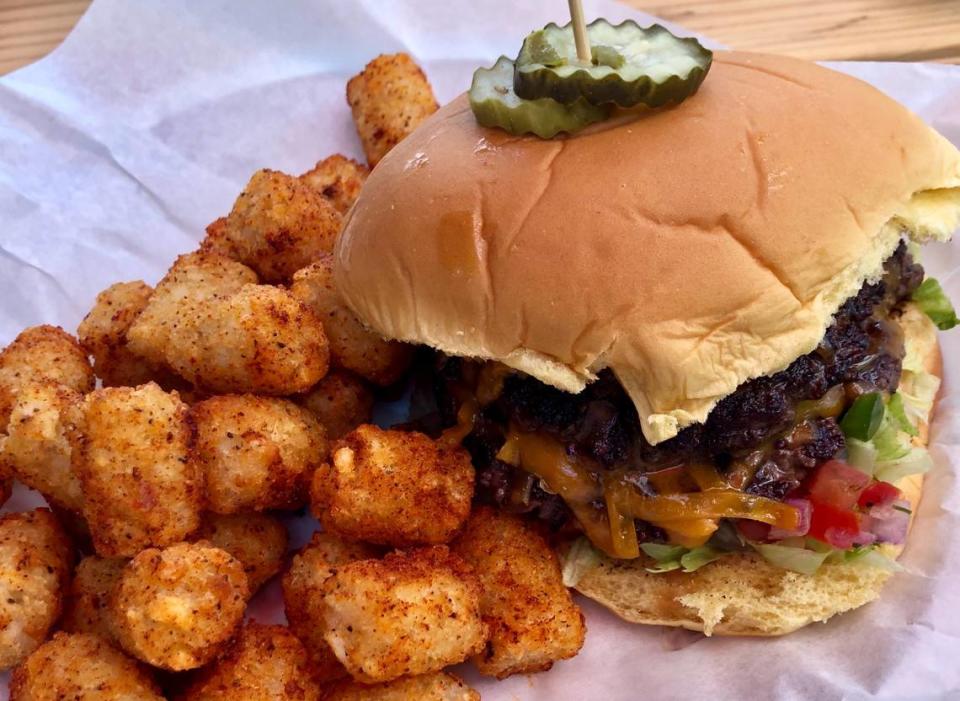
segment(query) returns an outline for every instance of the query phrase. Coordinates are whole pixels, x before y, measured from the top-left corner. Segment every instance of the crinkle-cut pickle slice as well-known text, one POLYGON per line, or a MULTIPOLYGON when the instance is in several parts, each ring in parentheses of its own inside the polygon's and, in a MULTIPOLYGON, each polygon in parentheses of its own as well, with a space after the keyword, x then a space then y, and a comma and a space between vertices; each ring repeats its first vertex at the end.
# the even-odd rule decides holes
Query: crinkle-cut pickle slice
POLYGON ((578 60, 572 25, 560 27, 553 23, 527 36, 516 61, 514 88, 517 95, 525 99, 551 98, 566 104, 582 99, 594 104, 613 103, 623 108, 642 104, 653 107, 680 102, 696 92, 712 64, 712 53, 693 38, 678 38, 659 24, 643 28, 630 19, 616 26, 601 18, 589 24, 587 30, 594 60, 589 64, 578 60))
POLYGON ((528 100, 520 99, 513 90, 514 62, 506 57, 500 57, 493 67, 477 69, 469 93, 471 107, 478 122, 485 127, 499 127, 515 135, 532 133, 541 138, 551 138, 561 132, 573 133, 591 124, 606 119, 609 107, 592 105, 583 100, 576 100, 567 105, 548 98, 528 100))

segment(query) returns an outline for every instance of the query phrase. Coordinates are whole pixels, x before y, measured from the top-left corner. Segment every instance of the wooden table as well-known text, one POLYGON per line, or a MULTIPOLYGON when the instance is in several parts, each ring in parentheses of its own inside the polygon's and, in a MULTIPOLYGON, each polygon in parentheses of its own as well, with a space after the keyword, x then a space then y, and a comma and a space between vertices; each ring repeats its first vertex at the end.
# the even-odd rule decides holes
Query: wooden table
MULTIPOLYGON (((704 33, 735 48, 783 53, 810 59, 940 61, 960 63, 960 0, 624 0, 636 7, 704 33)), ((0 74, 39 59, 59 44, 88 6, 91 0, 0 0, 0 74)), ((558 12, 566 10, 559 0, 549 0, 558 4, 558 12)))

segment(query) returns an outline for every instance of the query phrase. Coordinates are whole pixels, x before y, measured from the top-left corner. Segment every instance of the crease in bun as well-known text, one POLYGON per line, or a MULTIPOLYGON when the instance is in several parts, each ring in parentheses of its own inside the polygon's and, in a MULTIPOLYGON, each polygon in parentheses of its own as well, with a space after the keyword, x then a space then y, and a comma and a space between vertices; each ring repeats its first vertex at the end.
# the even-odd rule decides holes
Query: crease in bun
POLYGON ((431 117, 380 161, 348 216, 335 252, 337 286, 356 315, 384 337, 431 346, 448 354, 496 360, 564 390, 578 393, 604 368, 610 368, 635 402, 645 437, 652 445, 671 438, 687 425, 704 421, 716 403, 752 378, 777 372, 817 346, 841 303, 874 278, 903 235, 918 241, 949 239, 960 217, 960 151, 902 106, 858 79, 792 58, 717 51, 711 73, 697 94, 678 106, 632 119, 614 119, 569 138, 545 141, 479 127, 462 96, 431 117))

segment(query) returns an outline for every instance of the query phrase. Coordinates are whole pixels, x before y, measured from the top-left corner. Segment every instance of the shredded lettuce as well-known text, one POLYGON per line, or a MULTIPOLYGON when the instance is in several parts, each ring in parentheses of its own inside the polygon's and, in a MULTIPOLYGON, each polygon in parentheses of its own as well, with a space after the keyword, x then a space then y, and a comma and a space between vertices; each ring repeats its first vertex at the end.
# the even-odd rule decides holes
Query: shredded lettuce
POLYGON ((892 417, 898 424, 900 429, 911 436, 915 436, 919 435, 919 431, 907 415, 904 400, 902 394, 898 392, 890 397, 887 405, 887 409, 892 417))
POLYGON ((933 462, 928 452, 925 448, 917 446, 912 448, 903 456, 893 460, 878 462, 874 476, 879 480, 895 484, 905 477, 910 475, 927 473, 933 466, 933 462))
POLYGON ((922 371, 909 371, 905 369, 898 394, 901 398, 904 412, 908 419, 914 426, 919 426, 923 422, 928 421, 941 381, 936 375, 922 371))
POLYGON ((651 543, 643 543, 640 547, 648 555, 657 561, 657 565, 646 570, 652 573, 661 573, 681 569, 685 572, 692 572, 724 555, 725 551, 717 549, 709 545, 704 545, 691 549, 685 547, 651 543))
POLYGON ((904 571, 904 569, 899 563, 883 554, 873 546, 868 548, 862 548, 844 553, 844 561, 851 564, 866 567, 872 567, 885 570, 894 573, 904 571))
POLYGON ((801 547, 794 547, 785 545, 757 543, 753 545, 759 554, 772 564, 780 568, 806 575, 814 575, 830 554, 830 551, 820 552, 801 547))
POLYGON ((562 570, 563 584, 568 587, 575 587, 585 573, 596 567, 600 562, 601 556, 586 537, 579 537, 571 546, 564 558, 562 570))
POLYGON ((687 547, 653 543, 644 543, 639 546, 647 555, 659 562, 678 560, 683 554, 687 552, 687 547))
POLYGON ((847 449, 847 462, 867 474, 881 480, 895 483, 905 475, 925 473, 933 465, 925 448, 913 445, 911 437, 917 435, 917 425, 912 419, 919 411, 916 407, 925 402, 933 402, 929 397, 930 386, 923 387, 924 397, 906 399, 898 393, 889 398, 885 406, 880 426, 869 440, 865 441, 848 435, 846 439, 847 449))
POLYGON ((847 462, 868 475, 873 476, 876 470, 877 454, 877 450, 873 443, 869 441, 861 441, 854 438, 846 438, 847 458, 847 462))
POLYGON ((904 570, 899 564, 882 553, 873 545, 853 548, 849 550, 833 549, 818 541, 807 539, 805 545, 801 538, 792 543, 784 545, 785 541, 777 544, 756 543, 752 544, 759 554, 772 564, 781 568, 807 575, 814 575, 825 562, 877 568, 892 572, 898 572, 904 570))
POLYGON ((944 292, 939 282, 935 278, 927 277, 912 295, 912 300, 937 326, 941 330, 947 330, 957 326, 960 322, 950 301, 944 292))
MULTIPOLYGON (((757 543, 748 541, 748 545, 773 565, 782 569, 810 576, 814 575, 825 562, 854 564, 860 566, 876 567, 894 572, 903 570, 898 564, 878 551, 874 545, 844 550, 835 549, 826 544, 811 538, 796 537, 782 540, 776 543, 757 543)), ((730 553, 708 545, 690 549, 680 546, 646 543, 639 546, 658 563, 646 570, 652 573, 661 573, 678 570, 692 572, 730 553)))
POLYGON ((680 563, 684 572, 693 572, 707 564, 714 561, 726 553, 716 549, 708 545, 704 545, 692 549, 680 558, 680 563))
POLYGON ((899 422, 887 411, 880 428, 873 437, 872 442, 877 451, 877 462, 879 463, 899 460, 908 454, 912 446, 908 436, 900 429, 899 422))

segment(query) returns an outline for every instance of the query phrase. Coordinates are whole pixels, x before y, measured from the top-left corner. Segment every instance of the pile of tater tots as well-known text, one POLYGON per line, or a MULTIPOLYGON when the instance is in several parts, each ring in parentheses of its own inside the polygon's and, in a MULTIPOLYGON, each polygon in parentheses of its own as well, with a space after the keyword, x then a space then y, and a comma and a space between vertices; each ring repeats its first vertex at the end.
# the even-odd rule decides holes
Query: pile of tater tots
POLYGON ((474 471, 468 453, 455 442, 374 426, 370 415, 379 391, 403 380, 413 359, 413 348, 374 336, 344 305, 333 282, 331 254, 344 214, 358 195, 368 172, 384 154, 438 107, 429 83, 409 55, 379 56, 347 84, 347 98, 369 165, 334 154, 300 177, 265 169, 254 174, 228 214, 211 223, 199 248, 178 258, 154 288, 141 281, 116 283, 99 294, 74 336, 57 326, 35 326, 24 331, 0 353, 0 504, 8 499, 14 479, 42 494, 50 507, 0 516, 0 670, 12 669, 11 701, 144 699, 223 700, 478 699, 479 694, 445 669, 470 659, 480 673, 498 678, 546 670, 581 649, 585 631, 583 616, 564 586, 557 556, 533 524, 473 503, 474 471), (288 626, 261 624, 245 616, 250 599, 273 578, 280 578, 288 626), (322 525, 299 552, 289 552, 286 521, 308 508, 322 525))

